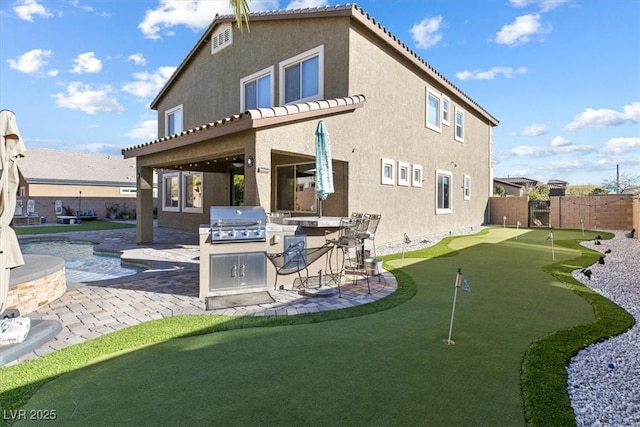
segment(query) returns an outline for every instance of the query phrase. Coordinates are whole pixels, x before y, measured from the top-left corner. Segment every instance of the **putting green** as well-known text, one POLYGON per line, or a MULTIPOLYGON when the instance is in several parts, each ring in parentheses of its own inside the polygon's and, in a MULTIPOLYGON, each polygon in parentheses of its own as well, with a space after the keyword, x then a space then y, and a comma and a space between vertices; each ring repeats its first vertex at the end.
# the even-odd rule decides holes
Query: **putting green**
MULTIPOLYGON (((525 348, 536 339, 555 330, 594 320, 593 307, 541 270, 553 260, 546 230, 522 230, 495 228, 473 236, 456 237, 448 244, 455 253, 429 258, 429 253, 443 253, 431 248, 406 256, 402 270, 411 276, 417 289, 415 297, 396 307, 375 314, 313 324, 235 330, 171 340, 81 368, 46 384, 31 399, 24 409, 56 408, 58 421, 66 425, 187 425, 206 424, 229 425, 525 425, 520 386, 520 369, 525 348), (460 267, 471 284, 471 292, 458 292, 452 337, 456 345, 446 345, 451 317, 455 276, 460 267)), ((580 251, 555 247, 553 252, 557 261, 574 259, 580 251)), ((555 231, 555 239, 575 238, 573 232, 555 231)), ((396 268, 402 260, 396 258, 387 264, 396 268)))

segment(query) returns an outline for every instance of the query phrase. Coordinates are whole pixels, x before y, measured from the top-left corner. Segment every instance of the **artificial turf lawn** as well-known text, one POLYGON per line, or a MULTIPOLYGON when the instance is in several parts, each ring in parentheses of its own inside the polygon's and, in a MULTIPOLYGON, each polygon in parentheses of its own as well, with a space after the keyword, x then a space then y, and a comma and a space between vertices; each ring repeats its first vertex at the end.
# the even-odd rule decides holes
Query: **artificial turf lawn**
POLYGON ((69 232, 104 230, 128 228, 135 228, 135 224, 119 222, 114 222, 102 220, 95 220, 93 221, 83 221, 79 224, 67 225, 62 225, 58 224, 54 225, 22 226, 13 227, 16 235, 47 234, 69 232))
MULTIPOLYGON (((58 419, 66 425, 246 424, 345 425, 397 424, 500 425, 523 425, 525 420, 520 387, 520 370, 525 349, 537 338, 573 325, 594 321, 593 307, 541 268, 552 262, 550 245, 543 230, 527 231, 495 228, 478 235, 454 238, 405 259, 399 277, 410 274, 418 294, 403 304, 373 314, 319 323, 233 330, 175 339, 140 349, 72 371, 43 386, 25 406, 25 410, 55 408, 58 419), (456 345, 446 346, 456 270, 461 267, 471 283, 472 293, 459 293, 453 335, 456 345), (457 251, 451 253, 446 244, 457 251)), ((577 257, 581 251, 555 246, 556 262, 561 263, 577 257)), ((558 230, 555 239, 579 239, 579 232, 558 230)), ((396 255, 386 265, 399 268, 402 262, 396 255)), ((293 316, 288 322, 302 321, 310 316, 293 316)), ((34 363, 46 364, 46 357, 34 363)))

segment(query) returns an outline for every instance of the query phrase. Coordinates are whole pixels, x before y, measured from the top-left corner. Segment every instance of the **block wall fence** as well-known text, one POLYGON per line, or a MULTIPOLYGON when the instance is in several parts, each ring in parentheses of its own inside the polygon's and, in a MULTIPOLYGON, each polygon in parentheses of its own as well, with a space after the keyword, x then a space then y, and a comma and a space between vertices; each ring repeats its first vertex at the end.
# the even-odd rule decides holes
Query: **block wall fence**
MULTIPOLYGON (((550 198, 550 225, 555 228, 566 228, 581 229, 583 220, 585 229, 618 230, 630 230, 634 228, 640 231, 640 196, 622 194, 614 195, 582 196, 554 196, 550 198)), ((528 226, 529 216, 529 202, 528 197, 491 197, 490 202, 490 224, 503 225, 505 216, 507 226, 516 226, 518 221, 524 227, 528 226)))

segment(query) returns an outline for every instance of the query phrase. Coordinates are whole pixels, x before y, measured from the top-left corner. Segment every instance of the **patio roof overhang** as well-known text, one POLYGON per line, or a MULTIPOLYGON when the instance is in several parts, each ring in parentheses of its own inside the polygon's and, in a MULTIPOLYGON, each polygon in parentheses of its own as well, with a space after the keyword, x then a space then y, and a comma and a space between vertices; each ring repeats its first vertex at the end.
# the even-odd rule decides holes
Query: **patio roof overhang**
POLYGON ((164 152, 207 141, 248 130, 262 128, 270 126, 279 126, 298 121, 311 119, 349 112, 353 111, 364 106, 365 100, 364 94, 288 105, 280 107, 253 109, 240 114, 228 117, 206 124, 189 129, 177 134, 161 138, 139 145, 122 149, 123 158, 131 158, 164 152))

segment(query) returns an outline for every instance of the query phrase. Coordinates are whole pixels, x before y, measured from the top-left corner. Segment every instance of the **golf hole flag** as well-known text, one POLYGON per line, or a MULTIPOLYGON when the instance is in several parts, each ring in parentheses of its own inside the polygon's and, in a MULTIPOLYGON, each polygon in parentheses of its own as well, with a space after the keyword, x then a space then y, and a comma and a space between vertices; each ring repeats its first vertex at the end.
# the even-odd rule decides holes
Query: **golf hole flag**
POLYGON ((470 283, 467 278, 463 273, 461 268, 458 268, 457 274, 456 276, 454 296, 451 316, 449 332, 448 338, 444 341, 449 345, 455 344, 455 342, 451 340, 453 323, 455 313, 455 309, 457 298, 458 289, 461 288, 467 292, 471 292, 471 287, 470 283))

